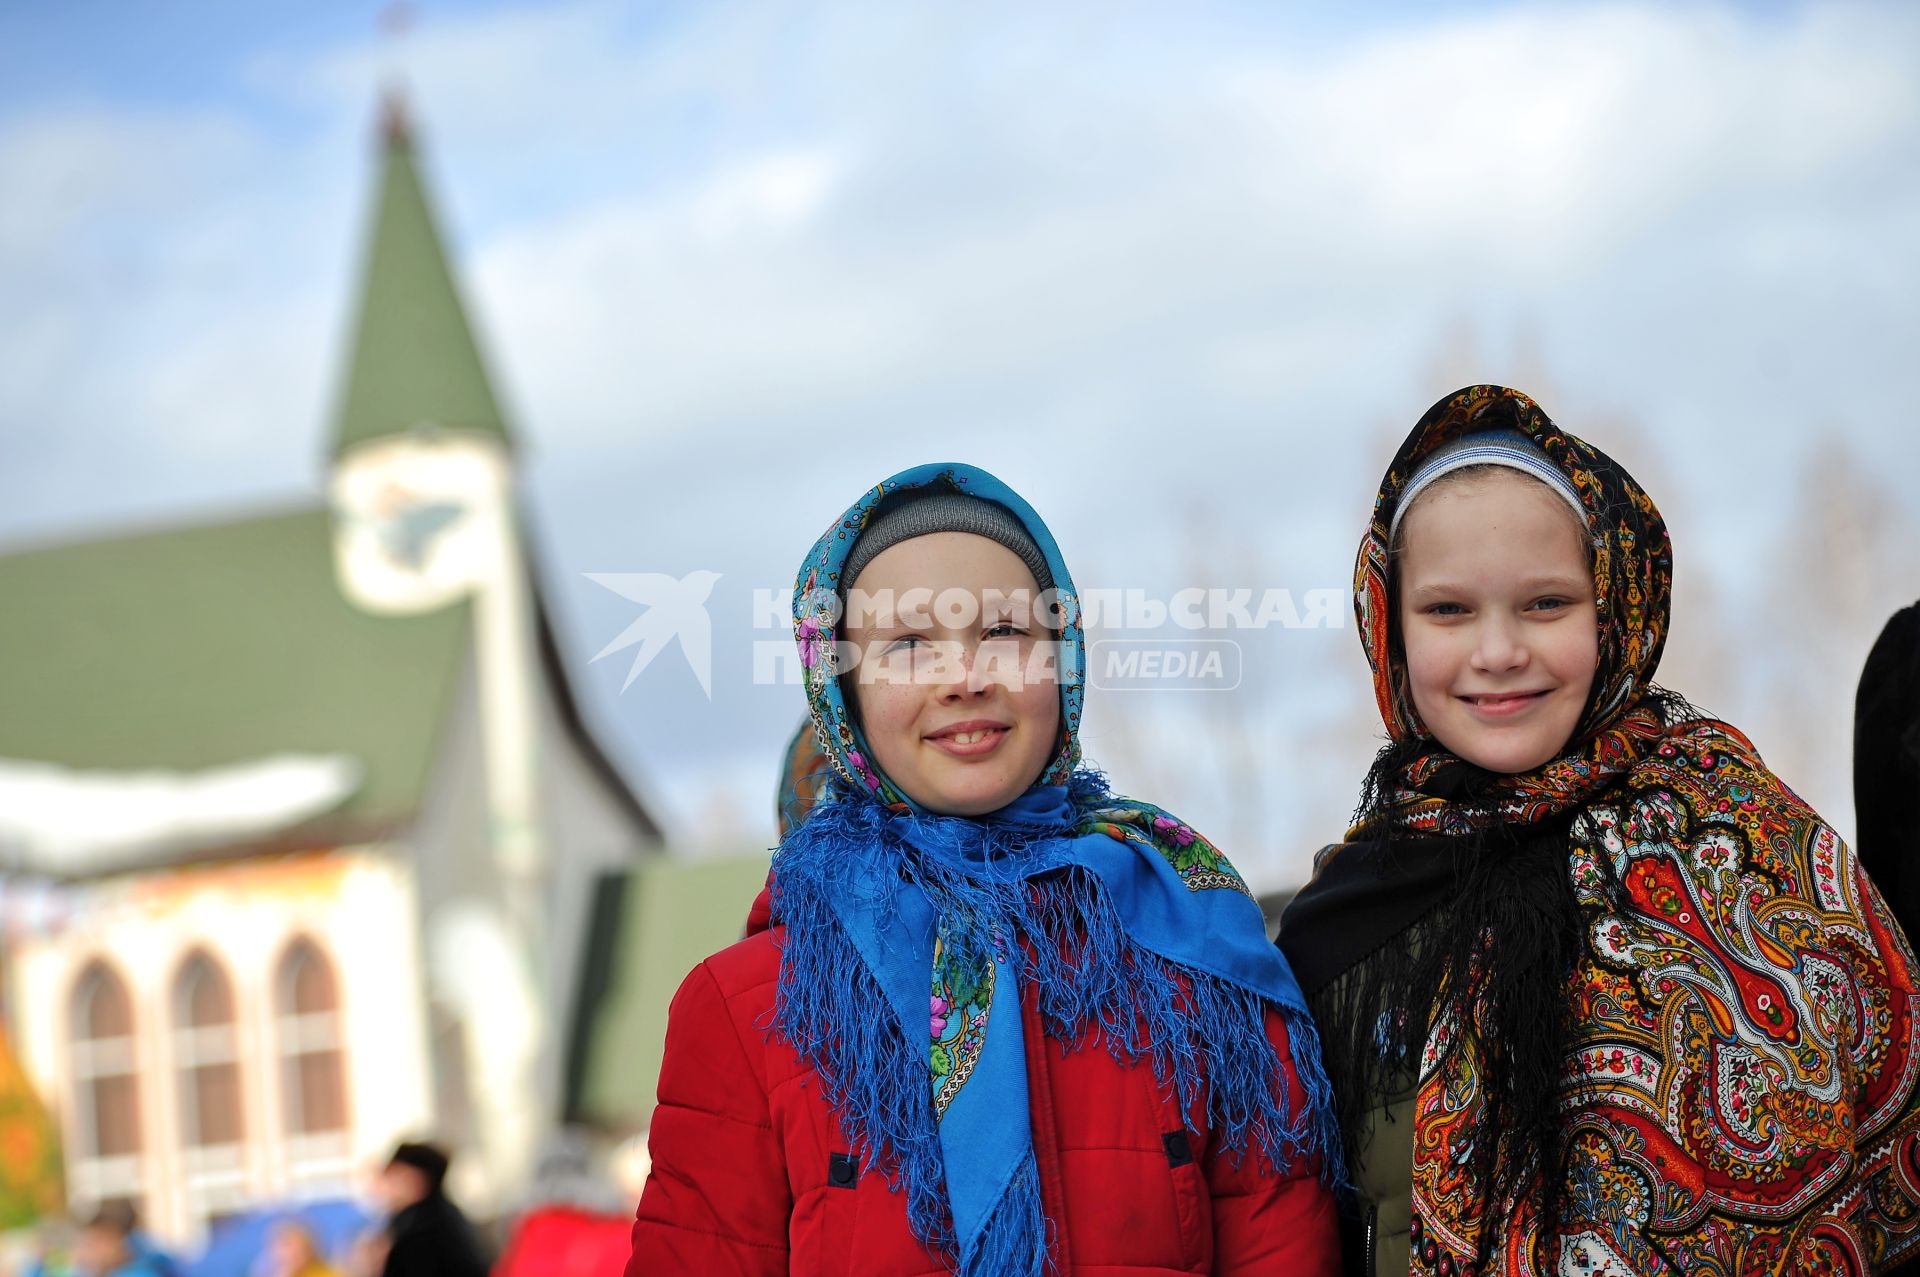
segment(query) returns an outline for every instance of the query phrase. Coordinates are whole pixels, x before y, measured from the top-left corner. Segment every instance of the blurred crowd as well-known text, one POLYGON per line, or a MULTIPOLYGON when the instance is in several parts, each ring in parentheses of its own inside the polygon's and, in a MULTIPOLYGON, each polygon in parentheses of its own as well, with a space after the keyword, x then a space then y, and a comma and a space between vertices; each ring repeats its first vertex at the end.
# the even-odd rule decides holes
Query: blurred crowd
MULTIPOLYGON (((494 1262, 480 1234, 446 1192, 449 1156, 431 1143, 400 1143, 374 1180, 373 1193, 378 1213, 362 1226, 330 1239, 315 1222, 290 1212, 273 1219, 240 1263, 246 1277, 484 1277, 494 1262)), ((231 1256, 223 1267, 214 1257, 220 1233, 206 1255, 191 1261, 169 1253, 143 1230, 137 1211, 125 1201, 109 1201, 81 1219, 49 1222, 30 1240, 29 1253, 10 1271, 0 1259, 0 1277, 193 1277, 234 1270, 231 1256)))

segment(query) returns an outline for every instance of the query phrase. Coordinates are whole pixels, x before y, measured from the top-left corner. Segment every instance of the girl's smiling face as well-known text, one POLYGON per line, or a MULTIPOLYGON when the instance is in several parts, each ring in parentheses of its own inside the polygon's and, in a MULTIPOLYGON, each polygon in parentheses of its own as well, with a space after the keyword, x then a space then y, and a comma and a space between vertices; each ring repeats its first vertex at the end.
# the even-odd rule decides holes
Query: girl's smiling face
POLYGON ((1058 747, 1061 714, 1059 678, 1035 578, 1019 557, 993 540, 968 533, 942 531, 902 541, 874 557, 851 588, 842 637, 853 645, 859 661, 847 679, 860 725, 877 765, 899 789, 921 806, 939 814, 977 817, 1006 806, 1034 784, 1058 747))
POLYGON ((1508 774, 1529 771, 1563 753, 1586 708, 1598 657, 1598 621, 1584 532, 1561 499, 1536 480, 1506 468, 1488 468, 1442 480, 1420 495, 1402 522, 1396 564, 1397 618, 1409 691, 1425 728, 1456 756, 1485 769, 1508 774))

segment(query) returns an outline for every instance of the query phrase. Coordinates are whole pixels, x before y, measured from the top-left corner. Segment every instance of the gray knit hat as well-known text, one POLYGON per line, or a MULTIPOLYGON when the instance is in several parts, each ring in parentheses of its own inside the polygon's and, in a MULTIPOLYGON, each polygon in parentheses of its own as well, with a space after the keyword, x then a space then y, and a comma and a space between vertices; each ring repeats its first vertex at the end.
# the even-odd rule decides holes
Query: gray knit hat
POLYGON ((852 587, 865 567, 883 551, 908 539, 939 532, 964 532, 991 539, 1015 554, 1031 571, 1041 593, 1053 588, 1053 580, 1044 553, 1016 516, 998 503, 959 492, 923 490, 880 512, 859 535, 845 561, 840 577, 841 593, 852 587))

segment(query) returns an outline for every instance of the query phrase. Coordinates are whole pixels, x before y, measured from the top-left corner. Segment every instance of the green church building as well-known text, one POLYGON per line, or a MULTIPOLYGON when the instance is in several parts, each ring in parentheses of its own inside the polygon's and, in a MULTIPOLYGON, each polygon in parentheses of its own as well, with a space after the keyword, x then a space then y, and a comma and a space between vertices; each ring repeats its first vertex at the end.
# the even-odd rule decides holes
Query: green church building
POLYGON ((293 1199, 347 1195, 398 1138, 433 1136, 455 1149, 454 1192, 480 1215, 508 1213, 534 1197, 557 1148, 599 1173, 614 1142, 644 1125, 666 996, 703 949, 737 930, 760 867, 682 867, 665 858, 662 832, 582 717, 527 548, 515 479, 519 442, 494 392, 422 184, 412 130, 396 100, 383 115, 379 180, 349 351, 317 500, 290 508, 0 554, 0 859, 14 918, 3 962, 7 1037, 59 1134, 67 1200, 76 1212, 112 1198, 133 1201, 158 1236, 189 1245, 222 1216, 293 1199))

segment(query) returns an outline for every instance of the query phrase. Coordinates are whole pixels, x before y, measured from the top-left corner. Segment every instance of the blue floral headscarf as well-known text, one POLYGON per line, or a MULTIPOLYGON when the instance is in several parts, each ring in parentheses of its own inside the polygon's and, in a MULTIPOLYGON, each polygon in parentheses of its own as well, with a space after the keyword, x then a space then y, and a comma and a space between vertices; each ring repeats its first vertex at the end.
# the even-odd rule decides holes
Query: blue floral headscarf
POLYGON ((1046 1265, 1046 1225, 1031 1141, 1020 991, 1033 989, 1048 1035, 1071 1044, 1094 1030, 1119 1061, 1148 1060, 1180 1112, 1205 1121, 1231 1157, 1254 1150, 1278 1170, 1317 1153, 1337 1177, 1327 1084, 1300 990, 1284 960, 1266 938, 1261 913, 1234 867, 1206 840, 1161 809, 1112 795, 1099 774, 1079 764, 1084 646, 1072 581, 1046 526, 1020 497, 984 471, 954 463, 910 468, 873 488, 827 530, 801 565, 792 607, 817 741, 834 772, 820 803, 784 837, 773 862, 773 919, 786 926, 774 1022, 823 1081, 827 1096, 859 1154, 904 1193, 915 1237, 956 1261, 960 1274, 1040 1274, 1046 1265), (951 490, 996 502, 1018 518, 1044 554, 1059 596, 1057 661, 1062 709, 1059 746, 1031 788, 1001 811, 970 819, 925 811, 879 769, 841 687, 837 640, 843 563, 876 511, 914 490, 951 490), (1284 1015, 1309 1112, 1288 1111, 1285 1068, 1264 1031, 1269 1006, 1284 1015))

